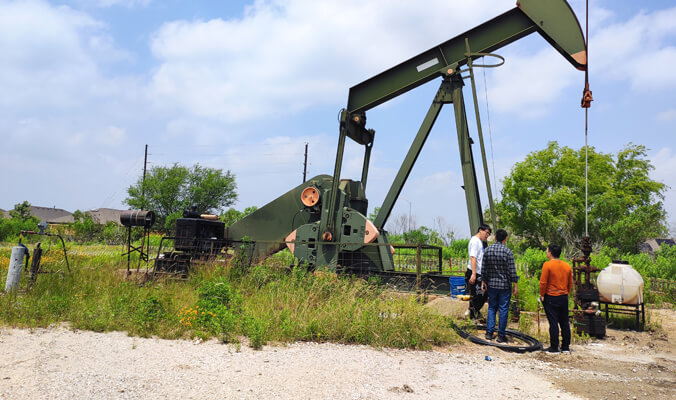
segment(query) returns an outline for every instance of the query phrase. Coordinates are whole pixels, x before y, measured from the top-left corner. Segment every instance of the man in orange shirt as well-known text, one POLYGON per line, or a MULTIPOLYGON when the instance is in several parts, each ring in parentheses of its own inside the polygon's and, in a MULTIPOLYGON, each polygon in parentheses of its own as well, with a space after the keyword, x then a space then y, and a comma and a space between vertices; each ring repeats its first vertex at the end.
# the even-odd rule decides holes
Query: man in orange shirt
POLYGON ((545 351, 552 353, 557 353, 560 351, 569 352, 571 336, 569 321, 568 296, 571 290, 573 281, 572 267, 559 259, 561 252, 561 247, 556 244, 550 244, 547 249, 547 256, 549 260, 543 264, 542 272, 540 280, 540 295, 549 323, 550 345, 545 351), (562 341, 560 350, 559 347, 559 327, 560 325, 562 341))

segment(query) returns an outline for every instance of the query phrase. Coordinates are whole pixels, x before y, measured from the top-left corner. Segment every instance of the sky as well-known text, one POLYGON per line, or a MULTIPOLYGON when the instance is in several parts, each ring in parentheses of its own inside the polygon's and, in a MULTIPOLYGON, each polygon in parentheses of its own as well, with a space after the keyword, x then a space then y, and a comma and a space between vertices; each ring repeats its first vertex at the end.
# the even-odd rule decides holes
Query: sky
MULTIPOLYGON (((234 208, 261 207, 302 182, 304 147, 308 143, 308 177, 333 173, 338 135, 338 112, 346 105, 349 88, 516 6, 514 0, 427 0, 424 4, 411 0, 286 0, 226 1, 130 0, 0 1, 0 208, 7 210, 26 199, 33 205, 69 209, 125 208, 126 189, 142 175, 145 144, 149 148, 148 167, 194 164, 231 171, 236 177, 239 199, 234 208)), ((664 201, 672 234, 676 231, 676 29, 676 5, 671 1, 591 0, 589 26, 589 81, 595 99, 589 112, 588 144, 603 153, 616 153, 629 143, 645 145, 654 168, 650 177, 668 185, 664 201)), ((539 35, 533 34, 495 52, 507 59, 502 67, 476 70, 479 106, 494 194, 498 201, 501 182, 514 164, 553 141, 577 149, 585 145, 585 119, 580 104, 585 74, 575 69, 539 35)), ((469 232, 452 107, 447 105, 440 116, 396 204, 389 222, 409 213, 418 225, 455 232, 457 237, 469 237, 469 232)), ((381 204, 441 82, 432 81, 367 112, 367 126, 376 131, 366 192, 370 210, 381 204)), ((364 148, 348 141, 341 178, 360 179, 364 148)), ((584 28, 585 8, 583 0, 569 1, 584 28)), ((476 158, 484 206, 488 205, 480 160, 476 158)), ((474 114, 468 81, 464 91, 469 117, 474 114)), ((470 135, 477 140, 475 121, 470 118, 470 135)))

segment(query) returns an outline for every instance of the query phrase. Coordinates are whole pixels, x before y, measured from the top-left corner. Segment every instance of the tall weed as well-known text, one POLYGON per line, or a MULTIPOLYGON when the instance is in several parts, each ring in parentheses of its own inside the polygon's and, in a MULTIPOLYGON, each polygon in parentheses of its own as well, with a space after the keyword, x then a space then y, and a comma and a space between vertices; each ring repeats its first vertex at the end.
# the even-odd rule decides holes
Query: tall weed
MULTIPOLYGON (((258 348, 269 342, 287 342, 299 340, 365 344, 378 347, 425 348, 453 343, 458 337, 449 326, 449 320, 433 313, 409 295, 395 295, 368 281, 325 271, 308 272, 304 267, 291 269, 264 265, 249 267, 245 265, 216 263, 195 267, 186 281, 158 280, 141 284, 125 279, 126 261, 120 246, 89 246, 69 244, 68 253, 72 274, 68 274, 59 253, 53 252, 54 258, 45 257, 45 268, 59 273, 40 274, 35 284, 28 291, 26 276, 22 278, 20 291, 13 295, 0 296, 0 324, 21 327, 44 327, 58 323, 68 323, 72 328, 99 331, 125 331, 133 335, 169 338, 216 337, 226 341, 238 341, 241 336, 247 336, 251 347, 258 348)), ((7 260, 0 268, 0 284, 4 284, 11 246, 0 247, 0 261, 7 260)))

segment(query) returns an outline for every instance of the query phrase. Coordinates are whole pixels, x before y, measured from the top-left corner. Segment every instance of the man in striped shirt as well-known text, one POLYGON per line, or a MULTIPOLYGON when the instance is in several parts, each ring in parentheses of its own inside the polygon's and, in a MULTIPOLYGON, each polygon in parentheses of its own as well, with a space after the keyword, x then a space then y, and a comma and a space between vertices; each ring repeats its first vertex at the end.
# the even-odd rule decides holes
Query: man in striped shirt
POLYGON ((507 240, 508 235, 506 231, 502 229, 498 229, 495 234, 496 242, 485 250, 483 257, 482 276, 482 290, 488 294, 488 309, 486 335, 486 340, 492 340, 494 336, 496 318, 496 314, 499 310, 499 321, 497 343, 503 343, 507 342, 506 331, 509 307, 512 291, 515 296, 519 293, 517 284, 518 280, 513 253, 505 244, 507 240))

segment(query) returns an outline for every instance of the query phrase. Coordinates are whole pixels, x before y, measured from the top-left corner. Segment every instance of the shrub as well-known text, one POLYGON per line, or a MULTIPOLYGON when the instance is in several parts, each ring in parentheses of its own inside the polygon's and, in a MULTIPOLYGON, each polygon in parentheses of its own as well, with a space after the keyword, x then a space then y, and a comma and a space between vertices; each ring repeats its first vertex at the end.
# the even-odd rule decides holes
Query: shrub
POLYGON ((117 223, 110 221, 103 226, 102 231, 102 237, 105 244, 110 245, 118 245, 123 244, 126 238, 126 228, 117 224, 117 223))
POLYGON ((607 247, 603 247, 600 251, 598 255, 592 254, 592 265, 602 269, 606 267, 612 260, 623 260, 628 262, 645 278, 649 277, 676 280, 676 246, 664 245, 653 255, 645 253, 637 254, 620 254, 616 248, 607 247))
POLYGON ((548 259, 545 251, 539 249, 533 248, 528 248, 525 252, 518 257, 518 262, 526 265, 528 269, 529 275, 535 276, 539 279, 542 271, 542 267, 544 262, 548 261, 548 259))
POLYGON ((443 254, 444 258, 468 258, 468 249, 469 239, 460 239, 458 240, 454 240, 449 246, 444 248, 444 252, 443 254))
POLYGON ((242 311, 242 306, 243 298, 223 277, 215 280, 205 282, 197 289, 198 293, 199 299, 194 310, 195 321, 209 332, 216 335, 220 335, 224 339, 228 339, 236 328, 236 323, 240 318, 242 311))
POLYGON ((0 241, 18 241, 18 236, 22 230, 31 230, 36 231, 38 230, 37 226, 38 220, 34 217, 24 220, 16 218, 4 218, 0 215, 0 241))
POLYGON ((139 328, 140 332, 144 333, 152 327, 156 323, 161 320, 165 313, 165 308, 157 297, 153 295, 150 295, 139 303, 133 317, 133 320, 139 328))

